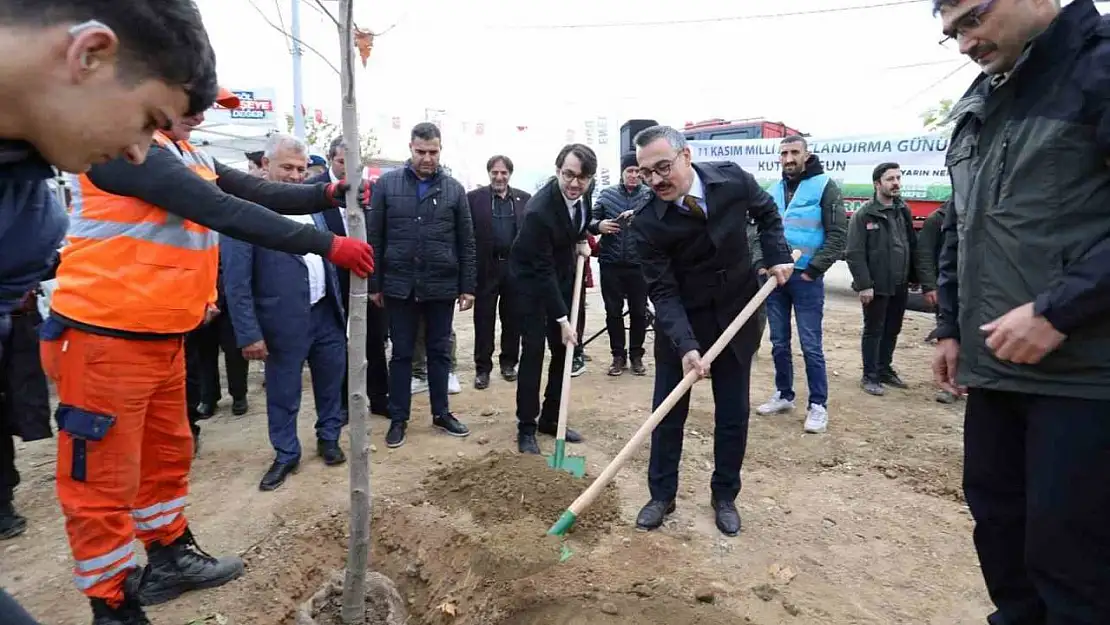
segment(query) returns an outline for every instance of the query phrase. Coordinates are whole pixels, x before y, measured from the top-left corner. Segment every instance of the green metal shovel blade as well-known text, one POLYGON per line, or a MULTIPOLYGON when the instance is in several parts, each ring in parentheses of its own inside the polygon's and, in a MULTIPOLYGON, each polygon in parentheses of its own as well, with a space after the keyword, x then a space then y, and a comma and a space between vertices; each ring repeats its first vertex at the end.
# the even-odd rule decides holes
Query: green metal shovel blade
POLYGON ((549 467, 558 470, 565 471, 576 477, 581 478, 585 476, 586 468, 585 458, 578 456, 566 456, 565 441, 561 440, 556 440, 555 445, 555 452, 551 455, 546 457, 549 467))

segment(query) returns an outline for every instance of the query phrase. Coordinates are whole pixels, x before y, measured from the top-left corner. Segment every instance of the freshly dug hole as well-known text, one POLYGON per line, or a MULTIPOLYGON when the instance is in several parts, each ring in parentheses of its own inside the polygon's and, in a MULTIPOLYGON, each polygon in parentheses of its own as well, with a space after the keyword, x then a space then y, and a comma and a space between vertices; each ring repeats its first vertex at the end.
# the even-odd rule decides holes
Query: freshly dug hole
MULTIPOLYGON (((380 573, 368 572, 366 576, 365 606, 366 625, 406 625, 408 617, 404 602, 392 580, 380 573)), ((295 625, 342 625, 341 614, 341 603, 345 575, 343 569, 334 573, 326 585, 301 606, 296 615, 295 625)))
MULTIPOLYGON (((501 524, 514 522, 531 517, 545 525, 535 539, 539 539, 564 511, 590 484, 592 480, 576 478, 565 472, 549 468, 544 457, 525 454, 495 452, 480 458, 462 460, 432 472, 422 480, 431 504, 453 511, 466 510, 478 524, 501 524)), ((572 531, 577 536, 594 535, 603 532, 620 519, 620 505, 615 486, 610 484, 577 521, 572 531)))

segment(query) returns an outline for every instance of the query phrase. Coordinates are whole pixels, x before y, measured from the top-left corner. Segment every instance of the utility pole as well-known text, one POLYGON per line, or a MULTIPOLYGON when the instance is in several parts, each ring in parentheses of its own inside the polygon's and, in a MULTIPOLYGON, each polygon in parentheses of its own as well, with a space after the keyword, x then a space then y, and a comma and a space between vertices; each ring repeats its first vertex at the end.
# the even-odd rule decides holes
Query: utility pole
POLYGON ((293 88, 294 110, 293 114, 294 124, 293 133, 299 139, 304 140, 306 132, 304 114, 302 82, 302 57, 300 25, 300 0, 291 0, 291 28, 293 71, 293 88))

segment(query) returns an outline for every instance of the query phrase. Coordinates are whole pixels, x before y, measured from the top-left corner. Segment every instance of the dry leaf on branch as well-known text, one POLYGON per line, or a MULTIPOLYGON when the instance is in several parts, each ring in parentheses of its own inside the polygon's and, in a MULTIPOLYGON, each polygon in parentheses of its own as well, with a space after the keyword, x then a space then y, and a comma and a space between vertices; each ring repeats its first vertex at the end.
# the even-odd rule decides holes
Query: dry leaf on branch
POLYGON ((354 38, 355 44, 358 50, 363 65, 365 68, 373 46, 374 38, 374 34, 367 30, 359 29, 355 29, 354 38))

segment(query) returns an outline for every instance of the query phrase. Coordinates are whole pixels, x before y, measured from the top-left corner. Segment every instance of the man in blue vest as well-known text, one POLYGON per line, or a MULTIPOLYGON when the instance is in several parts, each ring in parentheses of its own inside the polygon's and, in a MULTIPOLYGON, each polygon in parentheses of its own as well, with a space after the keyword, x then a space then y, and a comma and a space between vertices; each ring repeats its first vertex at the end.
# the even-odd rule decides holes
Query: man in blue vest
POLYGON ((788 283, 777 288, 766 300, 766 311, 772 345, 776 390, 772 398, 757 408, 757 414, 767 415, 793 411, 795 398, 791 349, 791 313, 793 309, 805 363, 808 388, 807 409, 804 430, 810 433, 821 433, 826 430, 828 420, 827 405, 828 385, 822 335, 823 309, 825 297, 823 275, 843 254, 847 235, 847 221, 840 188, 825 172, 819 158, 809 152, 806 140, 800 136, 788 136, 779 144, 782 180, 769 189, 782 217, 786 240, 791 248, 803 252, 788 283))

